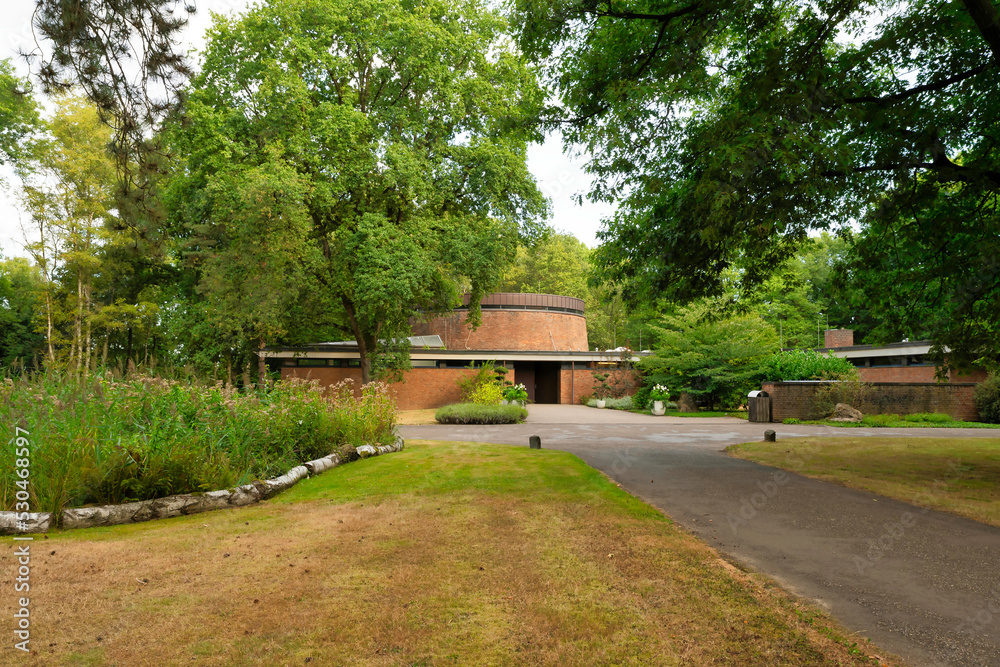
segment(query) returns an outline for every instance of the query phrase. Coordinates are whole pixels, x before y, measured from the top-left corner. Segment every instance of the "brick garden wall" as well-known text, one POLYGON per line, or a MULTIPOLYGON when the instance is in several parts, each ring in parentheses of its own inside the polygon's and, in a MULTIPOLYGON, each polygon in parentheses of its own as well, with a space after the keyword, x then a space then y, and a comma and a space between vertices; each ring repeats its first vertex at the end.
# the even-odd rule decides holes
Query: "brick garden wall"
MULTIPOLYGON (((925 366, 900 366, 867 368, 863 367, 858 368, 861 380, 865 382, 926 383, 936 383, 935 373, 936 367, 932 365, 925 366)), ((950 382, 975 383, 981 382, 986 379, 987 371, 975 371, 969 374, 957 374, 952 372, 949 377, 950 382)))
MULTIPOLYGON (((974 383, 894 382, 871 382, 864 393, 862 400, 853 406, 866 414, 910 414, 924 412, 934 412, 947 414, 958 420, 977 421, 978 416, 973 399, 974 383)), ((762 388, 771 398, 772 421, 779 422, 789 418, 804 419, 821 419, 828 415, 817 414, 814 404, 817 391, 831 383, 822 382, 762 383, 762 388)))
MULTIPOLYGON (((566 369, 561 370, 560 385, 560 404, 572 404, 579 403, 582 397, 594 394, 595 386, 599 384, 593 378, 594 369, 583 369, 577 368, 576 370, 566 369), (573 376, 575 372, 575 383, 573 376)), ((634 394, 642 385, 641 374, 635 370, 610 370, 609 374, 617 376, 618 386, 628 395, 634 394)))
MULTIPOLYGON (((403 382, 390 384, 390 389, 400 410, 435 408, 459 402, 462 398, 456 381, 461 377, 473 374, 474 370, 462 368, 451 369, 439 368, 414 368, 404 374, 403 382)), ((360 395, 361 373, 360 368, 308 367, 291 368, 282 368, 282 378, 297 377, 319 380, 322 387, 330 386, 349 378, 353 380, 355 395, 360 395)), ((565 404, 577 403, 581 397, 594 394, 593 369, 580 367, 575 370, 567 369, 560 370, 560 403, 565 404)), ((620 386, 628 394, 633 394, 641 385, 641 377, 637 370, 610 370, 621 379, 620 386)), ((513 383, 520 382, 528 378, 518 379, 516 371, 511 368, 505 378, 513 383)))
MULTIPOLYGON (((456 381, 464 375, 472 375, 475 371, 471 369, 415 368, 405 372, 403 382, 389 384, 390 391, 394 397, 399 410, 434 408, 459 402, 462 397, 456 381)), ((361 368, 337 368, 313 367, 311 368, 282 368, 282 378, 293 376, 319 380, 322 386, 329 386, 348 378, 354 379, 355 394, 360 396, 361 380, 361 368)))

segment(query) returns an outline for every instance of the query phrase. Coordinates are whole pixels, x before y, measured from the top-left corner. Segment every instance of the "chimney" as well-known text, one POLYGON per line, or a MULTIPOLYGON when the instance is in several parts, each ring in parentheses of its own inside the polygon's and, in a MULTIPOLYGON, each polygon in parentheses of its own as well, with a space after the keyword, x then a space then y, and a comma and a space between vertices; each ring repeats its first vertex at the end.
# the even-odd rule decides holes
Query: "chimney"
POLYGON ((854 345, 853 330, 845 329, 826 329, 824 338, 825 348, 837 348, 850 347, 854 345))

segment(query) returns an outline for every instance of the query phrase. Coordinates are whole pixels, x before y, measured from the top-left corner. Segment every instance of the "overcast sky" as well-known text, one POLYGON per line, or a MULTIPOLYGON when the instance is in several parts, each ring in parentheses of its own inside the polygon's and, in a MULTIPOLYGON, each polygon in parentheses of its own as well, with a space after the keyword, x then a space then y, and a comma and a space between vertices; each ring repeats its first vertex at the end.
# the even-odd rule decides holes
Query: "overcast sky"
MULTIPOLYGON (((537 179, 543 193, 551 199, 553 213, 550 224, 557 229, 570 232, 590 247, 596 246, 596 234, 602 218, 609 216, 613 210, 611 206, 585 203, 582 207, 574 203, 573 196, 589 189, 590 177, 583 172, 584 158, 572 158, 563 154, 561 142, 557 137, 550 137, 544 145, 532 147, 529 151, 529 167, 537 179)), ((30 50, 35 45, 30 26, 31 15, 34 8, 34 0, 4 0, 5 28, 0 30, 0 58, 12 58, 21 75, 27 75, 27 68, 17 56, 18 49, 30 50)), ((16 207, 17 193, 16 183, 8 170, 1 170, 7 184, 0 196, 0 255, 7 257, 24 255, 20 222, 29 223, 27 216, 16 207)), ((198 12, 191 20, 185 34, 186 47, 200 50, 204 43, 204 34, 211 22, 211 13, 238 13, 251 3, 246 0, 198 0, 198 12)))

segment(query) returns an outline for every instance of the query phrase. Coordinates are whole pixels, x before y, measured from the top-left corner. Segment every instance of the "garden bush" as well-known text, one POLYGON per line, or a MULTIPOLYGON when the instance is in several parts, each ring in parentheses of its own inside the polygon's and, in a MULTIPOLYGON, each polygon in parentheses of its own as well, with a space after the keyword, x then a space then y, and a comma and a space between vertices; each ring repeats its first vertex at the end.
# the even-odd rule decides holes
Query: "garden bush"
POLYGON ((902 416, 902 421, 911 422, 942 423, 952 421, 952 417, 949 415, 941 413, 915 413, 902 416))
POLYGON ((975 388, 974 395, 974 401, 981 420, 990 423, 1000 423, 1000 375, 992 373, 981 383, 975 388))
POLYGON ((860 378, 856 367, 847 359, 835 356, 831 353, 824 355, 812 350, 793 350, 777 352, 766 359, 763 365, 763 381, 839 380, 856 381, 860 378))
POLYGON ((651 386, 642 386, 635 394, 632 398, 634 408, 642 410, 648 409, 650 406, 650 400, 651 386))
POLYGON ((519 405, 490 405, 471 403, 461 403, 445 406, 438 409, 435 414, 435 418, 439 423, 448 424, 510 424, 523 422, 527 416, 527 410, 519 405))
POLYGON ((269 391, 242 393, 231 388, 134 375, 120 380, 109 372, 92 375, 85 381, 54 372, 39 375, 4 380, 0 397, 0 509, 13 510, 16 490, 14 432, 15 426, 29 432, 30 454, 31 510, 59 513, 65 508, 91 504, 111 504, 185 493, 222 489, 279 475, 298 464, 359 444, 388 445, 395 440, 395 407, 385 384, 367 385, 358 399, 347 381, 324 392, 315 381, 285 380, 269 391))

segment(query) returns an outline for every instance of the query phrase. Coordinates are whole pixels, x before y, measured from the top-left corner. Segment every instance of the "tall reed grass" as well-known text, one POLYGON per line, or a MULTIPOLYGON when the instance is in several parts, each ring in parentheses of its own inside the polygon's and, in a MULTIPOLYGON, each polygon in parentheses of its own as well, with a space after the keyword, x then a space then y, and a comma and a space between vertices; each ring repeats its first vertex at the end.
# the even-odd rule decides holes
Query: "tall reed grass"
POLYGON ((243 393, 231 388, 135 375, 120 380, 111 372, 94 374, 84 381, 58 371, 2 380, 0 392, 0 509, 15 509, 15 426, 30 432, 31 510, 59 513, 65 508, 94 504, 108 504, 150 499, 175 494, 223 489, 280 474, 299 463, 365 444, 391 444, 395 437, 395 407, 385 384, 369 383, 357 399, 349 380, 324 390, 317 383, 295 379, 281 381, 270 391, 243 393))

